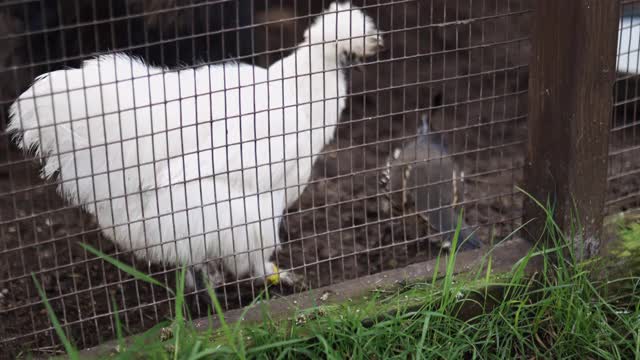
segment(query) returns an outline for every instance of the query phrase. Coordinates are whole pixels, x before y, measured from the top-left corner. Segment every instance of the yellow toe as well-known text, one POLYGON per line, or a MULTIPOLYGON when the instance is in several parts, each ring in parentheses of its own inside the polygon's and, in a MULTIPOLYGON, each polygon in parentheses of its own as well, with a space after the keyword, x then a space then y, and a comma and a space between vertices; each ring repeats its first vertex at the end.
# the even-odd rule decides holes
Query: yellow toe
POLYGON ((275 265, 273 265, 273 268, 274 274, 268 276, 267 279, 270 284, 275 285, 279 284, 280 280, 279 271, 278 267, 275 265))

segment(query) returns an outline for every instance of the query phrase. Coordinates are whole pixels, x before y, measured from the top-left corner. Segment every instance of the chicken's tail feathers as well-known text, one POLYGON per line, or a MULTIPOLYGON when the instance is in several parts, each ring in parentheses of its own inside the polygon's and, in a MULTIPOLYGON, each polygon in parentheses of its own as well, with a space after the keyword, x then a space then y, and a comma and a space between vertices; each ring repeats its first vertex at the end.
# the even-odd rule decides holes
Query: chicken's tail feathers
POLYGON ((11 105, 9 109, 9 116, 10 120, 6 130, 12 137, 17 146, 26 151, 34 151, 37 155, 41 155, 42 148, 39 135, 40 128, 46 132, 47 126, 51 124, 54 120, 51 116, 46 116, 48 102, 42 93, 45 83, 48 83, 49 73, 35 77, 34 84, 21 94, 11 105))
POLYGON ((43 176, 49 178, 59 169, 60 159, 52 154, 64 154, 87 146, 86 127, 82 124, 71 125, 70 119, 71 107, 80 100, 84 105, 84 99, 76 94, 70 95, 67 89, 66 69, 44 74, 36 78, 32 86, 22 93, 9 108, 9 121, 7 132, 20 149, 33 153, 36 157, 46 163, 43 169, 43 176))
POLYGON ((427 113, 423 113, 420 118, 420 123, 417 129, 417 138, 418 143, 423 144, 429 144, 439 149, 442 154, 447 154, 447 145, 443 133, 439 132, 433 133, 433 130, 430 125, 429 121, 429 117, 427 113))
POLYGON ((417 131, 418 135, 423 136, 427 136, 431 131, 429 124, 428 114, 427 113, 423 113, 420 118, 421 121, 417 131))

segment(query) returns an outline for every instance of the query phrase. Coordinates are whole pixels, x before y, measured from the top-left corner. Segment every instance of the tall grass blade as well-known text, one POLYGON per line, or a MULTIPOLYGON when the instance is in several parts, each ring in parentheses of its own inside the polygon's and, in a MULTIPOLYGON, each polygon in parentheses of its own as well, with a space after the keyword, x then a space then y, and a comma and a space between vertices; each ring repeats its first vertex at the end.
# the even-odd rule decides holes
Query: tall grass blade
POLYGON ((168 290, 171 294, 175 296, 175 293, 169 288, 160 282, 148 275, 112 257, 107 255, 87 244, 79 243, 79 245, 89 252, 97 256, 101 259, 109 263, 135 278, 146 282, 152 284, 159 286, 168 290))
POLYGON ((46 295, 40 284, 37 280, 33 272, 31 275, 37 290, 43 302, 49 317, 56 332, 60 340, 63 344, 69 358, 73 360, 79 359, 77 350, 76 349, 66 335, 50 304, 46 295))
POLYGON ((207 281, 206 285, 208 294, 214 306, 214 309, 218 317, 223 334, 229 346, 231 346, 234 352, 238 352, 236 345, 236 339, 232 333, 230 328, 226 322, 224 312, 220 303, 211 285, 207 281))
POLYGON ((118 308, 117 303, 114 297, 111 297, 113 310, 114 314, 115 324, 116 335, 118 342, 118 344, 120 351, 123 351, 125 347, 125 343, 123 334, 121 321, 118 312, 118 308))

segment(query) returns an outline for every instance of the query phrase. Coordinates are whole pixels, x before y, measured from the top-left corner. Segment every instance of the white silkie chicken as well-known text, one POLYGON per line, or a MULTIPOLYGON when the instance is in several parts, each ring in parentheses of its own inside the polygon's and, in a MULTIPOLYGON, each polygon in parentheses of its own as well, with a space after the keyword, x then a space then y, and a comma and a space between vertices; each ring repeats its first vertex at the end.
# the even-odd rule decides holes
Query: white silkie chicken
POLYGON ((360 58, 375 54, 382 42, 372 19, 351 5, 334 3, 305 31, 305 39, 293 54, 264 69, 245 64, 229 63, 172 71, 147 65, 123 54, 101 56, 83 63, 82 68, 56 71, 38 77, 33 85, 12 104, 9 131, 15 133, 18 145, 25 150, 33 150, 45 162, 41 175, 48 179, 59 173, 59 192, 72 204, 80 204, 96 218, 106 236, 145 261, 194 266, 203 271, 214 285, 222 283, 221 265, 237 277, 248 275, 291 284, 293 277, 289 272, 280 272, 270 259, 278 245, 277 235, 279 219, 288 204, 299 196, 309 179, 313 162, 325 144, 333 138, 338 118, 345 105, 346 79, 340 65, 352 54, 360 58))

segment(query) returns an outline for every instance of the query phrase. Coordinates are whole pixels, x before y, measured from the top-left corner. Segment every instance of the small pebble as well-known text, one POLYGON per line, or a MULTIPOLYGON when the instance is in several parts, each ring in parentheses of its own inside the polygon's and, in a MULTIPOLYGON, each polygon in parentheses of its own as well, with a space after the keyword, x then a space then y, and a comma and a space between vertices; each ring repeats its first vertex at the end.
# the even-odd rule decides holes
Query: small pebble
POLYGON ((303 314, 299 314, 296 318, 296 325, 300 326, 301 325, 305 324, 307 321, 307 317, 303 314))
POLYGON ((173 333, 171 328, 167 327, 165 327, 160 330, 160 341, 163 342, 173 337, 173 333))

